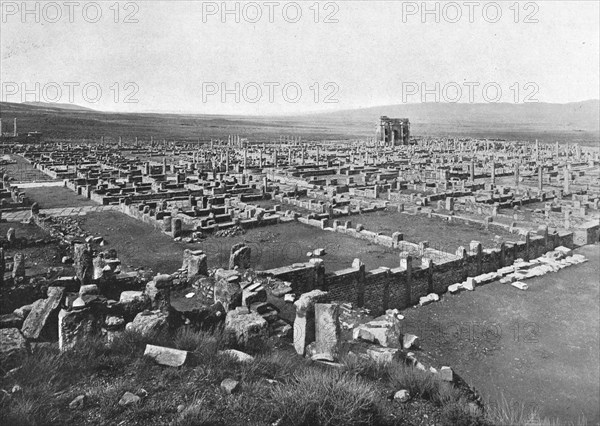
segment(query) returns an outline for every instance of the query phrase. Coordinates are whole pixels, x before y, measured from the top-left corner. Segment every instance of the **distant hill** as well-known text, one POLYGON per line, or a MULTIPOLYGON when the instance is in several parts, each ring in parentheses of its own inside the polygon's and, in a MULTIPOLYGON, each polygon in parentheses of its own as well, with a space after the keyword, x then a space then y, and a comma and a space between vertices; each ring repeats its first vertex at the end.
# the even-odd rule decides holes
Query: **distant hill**
POLYGON ((75 104, 61 103, 34 102, 25 102, 22 104, 26 105, 43 108, 48 109, 72 110, 80 111, 84 111, 97 112, 97 111, 93 109, 80 106, 75 104))
POLYGON ((589 101, 563 104, 535 103, 521 104, 460 104, 434 103, 393 105, 351 110, 290 116, 241 116, 141 113, 123 113, 103 112, 72 105, 36 103, 0 103, 0 116, 10 123, 14 117, 18 118, 20 131, 40 130, 46 137, 68 139, 98 139, 102 136, 116 138, 120 136, 127 138, 182 140, 194 141, 215 138, 225 138, 231 134, 238 134, 258 142, 276 142, 282 136, 302 136, 303 141, 364 138, 374 136, 378 118, 383 115, 391 117, 409 117, 412 134, 420 136, 465 137, 516 140, 564 141, 577 142, 588 145, 597 145, 600 139, 600 100, 589 101))
POLYGON ((481 123, 485 122, 529 124, 535 125, 544 124, 561 124, 565 126, 576 127, 586 130, 600 130, 600 100, 589 100, 587 101, 563 104, 537 103, 511 104, 507 103, 481 103, 477 104, 459 103, 426 103, 393 105, 318 114, 312 116, 317 118, 372 122, 382 115, 393 117, 409 117, 411 122, 444 123, 481 123))

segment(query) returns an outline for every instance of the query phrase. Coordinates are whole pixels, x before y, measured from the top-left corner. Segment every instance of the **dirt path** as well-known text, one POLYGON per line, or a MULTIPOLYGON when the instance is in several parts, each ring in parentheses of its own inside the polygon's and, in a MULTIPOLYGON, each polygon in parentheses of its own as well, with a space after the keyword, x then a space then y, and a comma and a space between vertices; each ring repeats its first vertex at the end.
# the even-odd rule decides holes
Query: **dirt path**
POLYGON ((590 259, 587 263, 566 268, 557 272, 528 280, 529 291, 522 291, 496 282, 477 288, 476 291, 444 296, 440 302, 406 311, 405 328, 413 331, 422 338, 422 349, 442 365, 450 365, 485 397, 497 402, 502 394, 510 401, 519 401, 530 407, 538 407, 543 416, 558 417, 565 421, 576 421, 580 414, 585 414, 589 424, 598 424, 600 399, 599 346, 599 289, 600 263, 598 246, 586 246, 575 251, 590 259))

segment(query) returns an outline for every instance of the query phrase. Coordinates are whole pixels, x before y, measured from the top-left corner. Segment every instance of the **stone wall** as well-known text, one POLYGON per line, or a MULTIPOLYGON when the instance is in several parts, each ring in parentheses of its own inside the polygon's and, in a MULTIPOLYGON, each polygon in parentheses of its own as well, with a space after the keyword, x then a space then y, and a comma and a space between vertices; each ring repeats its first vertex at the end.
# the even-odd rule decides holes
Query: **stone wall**
MULTIPOLYGON (((447 291, 448 286, 485 273, 496 271, 502 267, 512 265, 516 259, 533 259, 559 246, 573 247, 573 233, 564 233, 548 234, 546 228, 538 230, 538 234, 527 235, 526 240, 521 242, 505 242, 499 248, 483 249, 480 243, 474 241, 469 249, 459 248, 456 254, 445 257, 427 258, 430 248, 420 253, 425 257, 413 256, 413 252, 401 251, 399 257, 400 266, 396 268, 381 267, 370 271, 365 271, 364 266, 357 258, 351 268, 325 273, 322 278, 322 285, 319 284, 319 268, 313 264, 307 263, 263 271, 260 273, 291 282, 295 292, 306 292, 318 287, 329 292, 333 300, 349 302, 376 312, 381 312, 393 308, 403 309, 418 303, 420 298, 431 293, 441 294, 447 291)), ((417 246, 411 243, 401 242, 397 245, 402 248, 417 246)))

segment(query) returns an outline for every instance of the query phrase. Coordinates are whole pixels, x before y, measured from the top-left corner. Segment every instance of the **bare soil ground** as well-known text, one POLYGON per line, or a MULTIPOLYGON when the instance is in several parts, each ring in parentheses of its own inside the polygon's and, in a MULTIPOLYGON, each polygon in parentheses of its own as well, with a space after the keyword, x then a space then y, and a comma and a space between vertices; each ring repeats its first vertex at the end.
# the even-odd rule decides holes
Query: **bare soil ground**
POLYGON ((77 194, 68 188, 62 187, 35 187, 33 188, 26 188, 22 191, 33 201, 38 202, 38 203, 42 209, 47 209, 65 207, 95 206, 99 204, 83 196, 77 194))
POLYGON ((413 215, 390 211, 379 211, 350 217, 354 226, 360 223, 368 230, 383 233, 390 236, 395 232, 403 232, 405 240, 415 243, 426 241, 430 242, 430 247, 447 252, 454 253, 459 246, 468 247, 472 240, 481 242, 484 248, 493 248, 503 241, 516 239, 516 235, 495 230, 488 231, 482 226, 471 225, 455 222, 448 222, 434 217, 429 218, 424 215, 413 215))
POLYGON ((399 266, 399 258, 397 253, 387 248, 340 234, 321 230, 314 227, 295 222, 248 230, 245 234, 234 237, 220 238, 209 237, 199 245, 209 256, 209 265, 227 266, 230 246, 238 242, 245 241, 252 249, 252 263, 256 269, 267 269, 290 265, 295 263, 308 261, 307 252, 320 248, 324 248, 326 252, 324 259, 326 271, 333 271, 350 267, 354 258, 359 258, 366 264, 367 270, 376 268, 380 266, 395 267, 399 266))
POLYGON ((119 212, 108 211, 88 213, 83 219, 81 226, 87 233, 104 237, 107 243, 105 250, 116 248, 118 256, 122 263, 123 269, 128 270, 134 270, 138 268, 151 269, 155 272, 172 273, 182 265, 182 254, 186 246, 175 242, 168 236, 157 231, 151 226, 119 212))
POLYGON ((323 257, 327 272, 350 267, 354 258, 358 257, 367 265, 367 269, 374 269, 380 266, 395 267, 399 265, 398 254, 387 248, 339 234, 323 231, 317 228, 297 223, 282 224, 248 230, 245 234, 231 237, 209 237, 199 243, 189 244, 174 241, 168 236, 161 233, 150 226, 118 212, 96 212, 85 216, 81 227, 88 233, 105 237, 108 244, 106 249, 115 248, 124 266, 129 269, 144 268, 163 273, 173 272, 181 266, 183 249, 203 249, 208 255, 208 268, 227 267, 231 245, 244 241, 252 248, 252 267, 256 269, 268 269, 308 261, 307 252, 319 248, 325 248, 327 254, 323 257))
POLYGON ((584 246, 576 251, 590 259, 587 263, 566 268, 558 272, 528 280, 529 290, 523 291, 495 282, 455 296, 446 295, 437 303, 405 311, 405 329, 420 336, 422 350, 443 365, 450 365, 485 397, 497 402, 503 395, 508 400, 539 408, 542 415, 575 422, 581 414, 585 415, 589 424, 598 424, 600 417, 599 328, 600 314, 598 301, 600 268, 599 246, 584 246))

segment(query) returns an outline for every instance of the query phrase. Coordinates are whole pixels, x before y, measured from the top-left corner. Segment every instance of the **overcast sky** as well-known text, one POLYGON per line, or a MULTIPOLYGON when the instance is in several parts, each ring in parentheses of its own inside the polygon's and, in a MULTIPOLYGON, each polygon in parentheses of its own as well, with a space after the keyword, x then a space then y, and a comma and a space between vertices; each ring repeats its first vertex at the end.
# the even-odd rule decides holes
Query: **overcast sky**
POLYGON ((599 98, 599 15, 599 1, 486 2, 427 2, 430 13, 425 15, 420 2, 337 1, 316 3, 312 0, 296 2, 227 2, 228 14, 223 15, 223 2, 161 1, 119 2, 118 14, 113 2, 28 2, 26 15, 21 2, 2 1, 1 44, 2 101, 49 101, 70 102, 101 110, 244 114, 291 113, 429 101, 452 102, 534 101, 562 103, 599 98))

